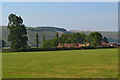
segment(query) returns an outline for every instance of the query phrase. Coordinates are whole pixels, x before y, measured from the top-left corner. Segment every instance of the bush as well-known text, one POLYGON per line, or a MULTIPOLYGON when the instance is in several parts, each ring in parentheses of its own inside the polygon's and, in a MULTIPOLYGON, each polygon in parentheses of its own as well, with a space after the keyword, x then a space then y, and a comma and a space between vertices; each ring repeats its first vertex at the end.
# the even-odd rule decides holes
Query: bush
POLYGON ((117 48, 113 46, 101 45, 103 46, 97 47, 98 48, 117 48))
POLYGON ((87 47, 83 47, 79 48, 73 47, 67 48, 69 47, 56 48, 57 47, 49 48, 33 48, 27 47, 29 48, 23 48, 15 50, 7 49, 5 49, 1 52, 26 52, 39 51, 53 51, 66 50, 74 50, 87 49, 93 49, 106 48, 116 48, 112 46, 105 46, 95 47, 89 46, 87 47))

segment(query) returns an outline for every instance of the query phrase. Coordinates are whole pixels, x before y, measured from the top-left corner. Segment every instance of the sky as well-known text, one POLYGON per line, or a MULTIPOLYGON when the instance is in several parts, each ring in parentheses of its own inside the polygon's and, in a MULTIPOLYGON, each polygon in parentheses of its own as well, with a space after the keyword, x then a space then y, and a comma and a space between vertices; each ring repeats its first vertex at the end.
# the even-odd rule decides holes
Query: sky
POLYGON ((17 15, 22 17, 26 26, 34 27, 41 26, 51 26, 64 28, 68 30, 84 30, 101 31, 117 31, 118 29, 118 3, 116 2, 3 2, 2 5, 2 25, 7 25, 8 23, 8 19, 7 19, 9 14, 13 13, 17 15))

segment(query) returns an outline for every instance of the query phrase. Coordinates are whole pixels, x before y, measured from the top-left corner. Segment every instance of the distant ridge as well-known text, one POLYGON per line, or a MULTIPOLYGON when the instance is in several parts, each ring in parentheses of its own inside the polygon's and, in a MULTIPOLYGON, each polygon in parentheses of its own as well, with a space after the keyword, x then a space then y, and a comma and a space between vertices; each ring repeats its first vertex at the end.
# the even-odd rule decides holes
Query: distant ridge
MULTIPOLYGON (((85 34, 89 34, 90 32, 94 32, 92 31, 73 31, 75 30, 71 31, 67 31, 66 29, 62 28, 55 27, 49 26, 40 26, 36 27, 26 27, 27 29, 28 42, 29 46, 34 46, 35 44, 35 38, 36 40, 35 36, 38 31, 40 43, 41 46, 42 40, 42 36, 45 36, 46 40, 48 40, 54 38, 56 36, 56 32, 58 32, 60 37, 62 34, 68 33, 72 34, 73 33, 80 32, 80 33, 84 32, 85 34)), ((109 42, 118 42, 119 41, 120 42, 118 38, 118 32, 108 31, 97 31, 99 32, 104 36, 108 38, 109 42)), ((0 39, 3 39, 7 44, 8 42, 7 38, 8 36, 8 31, 7 26, 0 26, 0 33, 2 33, 2 38, 0 35, 0 39)))
MULTIPOLYGON (((38 31, 39 37, 40 42, 39 40, 40 44, 39 42, 40 46, 42 42, 42 36, 45 36, 45 39, 48 40, 54 38, 56 36, 56 32, 60 33, 59 34, 59 36, 65 33, 66 31, 67 33, 67 30, 63 28, 52 27, 48 26, 50 27, 46 26, 42 27, 44 26, 40 27, 27 27, 26 26, 27 30, 28 35, 27 33, 28 39, 28 45, 31 46, 35 46, 35 38, 36 40, 35 36, 38 31)), ((3 39, 7 44, 9 47, 8 39, 7 41, 8 33, 9 33, 7 27, 8 26, 0 26, 2 30, 1 29, 0 31, 2 31, 2 37, 0 37, 0 39, 3 39)))
POLYGON ((49 26, 39 26, 37 27, 27 28, 28 30, 35 31, 61 31, 63 32, 68 31, 66 29, 62 28, 55 27, 49 26))

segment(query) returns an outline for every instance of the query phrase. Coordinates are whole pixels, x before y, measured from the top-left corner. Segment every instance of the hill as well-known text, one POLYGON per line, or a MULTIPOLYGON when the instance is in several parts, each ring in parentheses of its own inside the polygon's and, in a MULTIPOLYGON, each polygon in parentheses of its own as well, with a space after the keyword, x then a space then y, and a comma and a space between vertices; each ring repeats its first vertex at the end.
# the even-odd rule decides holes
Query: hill
MULTIPOLYGON (((59 34, 59 35, 64 34, 65 31, 68 31, 66 29, 53 27, 47 27, 49 26, 45 27, 27 27, 27 31, 28 35, 27 33, 28 38, 28 42, 29 46, 34 46, 35 44, 35 36, 38 31, 39 36, 40 44, 42 43, 42 36, 45 36, 46 41, 47 40, 51 39, 55 37, 57 31, 59 34)), ((0 36, 0 39, 2 39, 6 42, 7 42, 9 46, 9 43, 7 41, 8 36, 7 38, 8 34, 8 31, 6 26, 2 26, 2 28, 0 28, 1 30, 0 31, 2 31, 2 36, 0 36)))
POLYGON ((59 28, 50 26, 41 26, 39 27, 34 28, 32 27, 27 27, 28 30, 35 31, 63 31, 63 32, 67 31, 67 30, 63 28, 59 28))
MULTIPOLYGON (((59 37, 60 36, 65 33, 72 33, 81 32, 79 33, 85 32, 83 33, 88 34, 93 31, 69 31, 65 30, 67 29, 54 27, 50 26, 52 27, 48 26, 42 26, 40 27, 27 27, 27 31, 28 35, 27 34, 28 38, 28 42, 29 46, 35 46, 35 35, 38 31, 39 36, 40 44, 42 43, 42 36, 44 35, 46 39, 47 40, 51 39, 55 37, 57 31, 59 33, 59 37)), ((108 38, 109 42, 118 42, 118 32, 108 31, 97 31, 99 32, 104 36, 108 38)), ((2 39, 9 44, 7 41, 7 39, 8 31, 6 26, 0 26, 0 33, 2 33, 2 36, 0 36, 0 39, 2 39)))

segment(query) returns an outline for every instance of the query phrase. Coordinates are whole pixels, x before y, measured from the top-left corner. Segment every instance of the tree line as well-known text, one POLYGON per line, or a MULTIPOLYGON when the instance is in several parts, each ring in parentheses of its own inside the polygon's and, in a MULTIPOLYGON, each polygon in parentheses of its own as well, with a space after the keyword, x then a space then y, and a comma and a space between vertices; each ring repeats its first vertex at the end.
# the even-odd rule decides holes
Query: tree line
POLYGON ((47 40, 43 42, 42 46, 45 48, 57 47, 58 44, 64 44, 69 43, 73 44, 78 43, 84 44, 89 43, 91 47, 95 47, 100 46, 102 41, 106 42, 107 43, 108 43, 108 39, 107 38, 102 36, 99 32, 91 32, 91 33, 87 35, 84 33, 80 33, 68 34, 64 34, 61 36, 57 36, 58 33, 56 33, 56 37, 50 40, 47 40))
MULTIPOLYGON (((106 37, 102 38, 104 37, 98 32, 92 32, 88 35, 84 34, 86 33, 82 33, 66 34, 62 34, 62 36, 59 36, 59 34, 57 31, 56 34, 55 38, 54 38, 50 40, 45 40, 45 36, 43 34, 43 38, 42 47, 46 48, 57 47, 58 44, 61 43, 59 44, 72 43, 82 43, 80 44, 90 43, 90 46, 97 46, 101 45, 101 41, 108 42, 108 41, 106 37)), ((16 49, 27 48, 28 46, 28 42, 27 44, 28 39, 27 34, 27 30, 24 24, 23 23, 23 19, 19 16, 14 15, 16 14, 10 14, 8 17, 9 23, 8 21, 8 25, 7 27, 9 31, 8 38, 8 40, 11 44, 11 49, 16 49)), ((38 49, 39 45, 39 35, 40 34, 36 33, 36 46, 38 49)))

